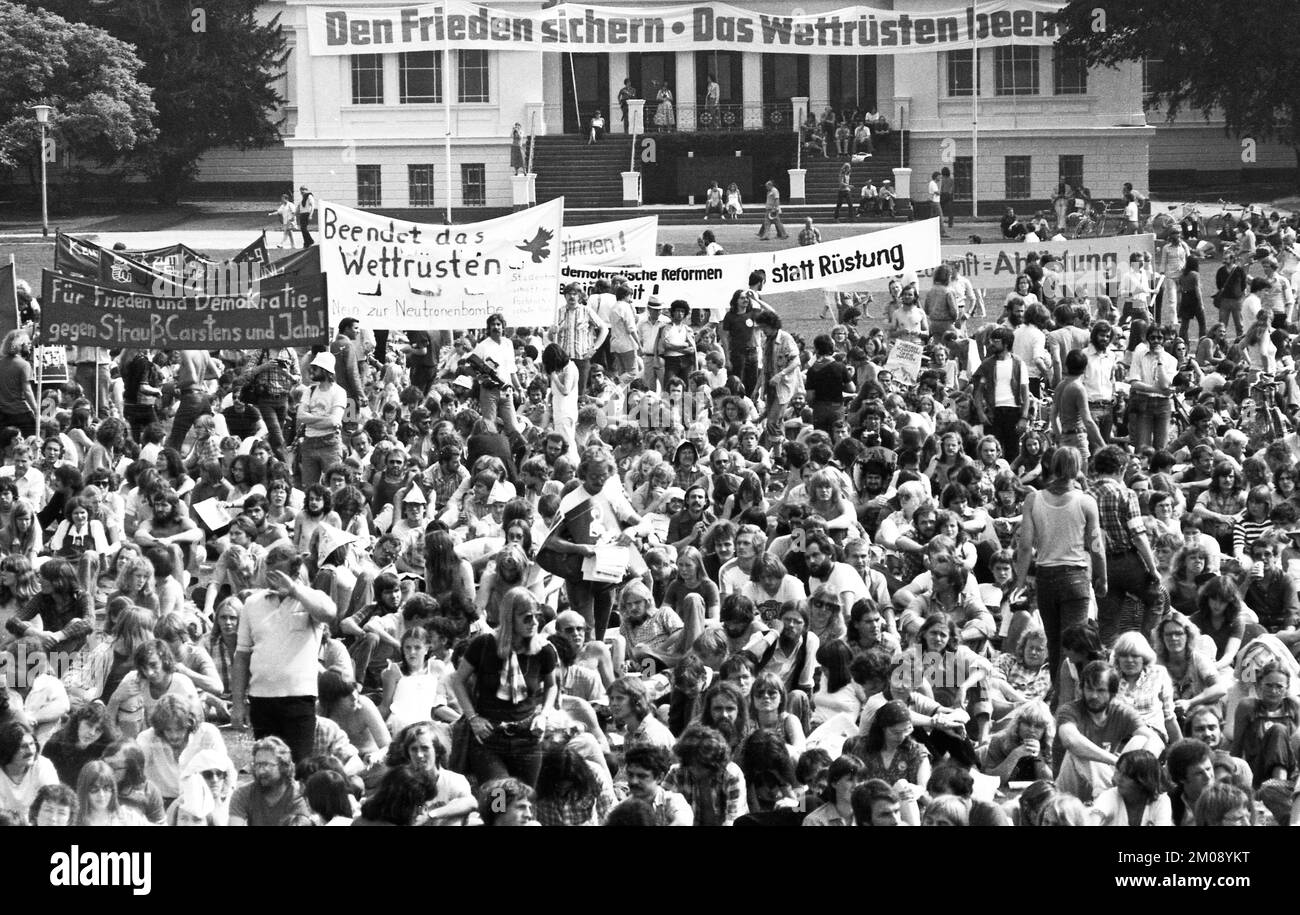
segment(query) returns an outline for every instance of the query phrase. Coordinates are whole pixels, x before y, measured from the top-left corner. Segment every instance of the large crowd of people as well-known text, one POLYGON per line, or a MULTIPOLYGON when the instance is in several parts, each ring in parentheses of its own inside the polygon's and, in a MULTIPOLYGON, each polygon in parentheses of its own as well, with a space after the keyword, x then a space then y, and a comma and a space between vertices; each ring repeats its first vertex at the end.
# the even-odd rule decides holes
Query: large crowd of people
POLYGON ((74 380, 40 393, 32 388, 30 330, 13 330, 0 345, 0 822, 17 825, 1242 825, 1299 823, 1300 459, 1295 233, 1284 225, 1257 224, 1274 253, 1246 251, 1220 269, 1213 298, 1223 320, 1206 329, 1199 288, 1177 280, 1200 265, 1184 245, 1135 259, 1107 294, 1063 283, 1058 263, 1032 258, 987 323, 974 324, 984 302, 954 265, 892 283, 880 323, 859 330, 861 298, 836 295, 834 326, 807 341, 785 329, 757 271, 729 302, 649 301, 641 314, 622 280, 565 288, 553 327, 515 328, 499 313, 471 333, 387 332, 344 318, 328 347, 242 351, 76 350, 74 380), (885 368, 891 339, 922 343, 921 366, 885 368))

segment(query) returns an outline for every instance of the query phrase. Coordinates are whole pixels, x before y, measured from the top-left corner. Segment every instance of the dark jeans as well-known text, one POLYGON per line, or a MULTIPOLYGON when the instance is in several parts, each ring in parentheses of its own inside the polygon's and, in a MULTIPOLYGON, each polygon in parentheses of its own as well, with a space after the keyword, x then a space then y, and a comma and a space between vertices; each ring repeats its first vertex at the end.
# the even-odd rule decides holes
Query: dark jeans
POLYGON ((34 436, 36 431, 36 416, 29 412, 19 414, 0 412, 0 428, 11 427, 19 429, 24 436, 34 436))
POLYGON ((757 388, 759 372, 757 351, 752 352, 732 353, 731 358, 730 372, 740 378, 747 394, 751 399, 755 396, 757 388))
POLYGON ((812 404, 813 412, 813 423, 816 428, 823 431, 830 432, 834 424, 845 416, 843 403, 826 403, 817 401, 812 404))
POLYGON ((480 784, 511 775, 532 786, 536 785, 542 761, 542 753, 539 739, 522 725, 498 725, 483 743, 469 736, 469 768, 480 784))
POLYGON ((287 419, 287 412, 288 394, 275 397, 259 398, 255 405, 258 410, 267 429, 268 441, 276 457, 280 460, 286 460, 285 443, 283 429, 287 419))
POLYGON ((124 417, 128 423, 133 441, 139 442, 143 433, 144 428, 153 423, 158 421, 156 406, 151 404, 147 405, 124 403, 124 417))
POLYGON ((603 639, 610 617, 612 609, 614 586, 610 584, 580 580, 571 580, 566 583, 568 597, 572 609, 582 615, 593 640, 599 641, 603 639))
POLYGON ((295 763, 312 755, 315 741, 316 696, 295 696, 291 697, 248 697, 249 716, 255 739, 273 736, 279 737, 289 746, 295 763))
POLYGON ((839 190, 837 193, 837 202, 835 208, 834 217, 837 221, 840 219, 841 207, 847 207, 850 220, 854 219, 854 208, 850 193, 848 190, 839 190))
POLYGON ((671 356, 665 355, 663 359, 663 383, 666 389, 668 381, 673 377, 680 377, 689 389, 689 377, 694 368, 694 359, 691 355, 671 356))
POLYGON ((310 232, 310 228, 313 220, 312 216, 305 214, 298 214, 298 224, 303 237, 303 247, 305 248, 315 244, 314 240, 310 232))
POLYGON ((1045 566, 1039 565, 1036 571, 1038 609, 1043 622, 1048 642, 1049 668, 1055 681, 1059 671, 1061 655, 1061 633, 1073 625, 1085 622, 1092 593, 1089 568, 1077 566, 1045 566))
POLYGON ((97 415, 107 408, 109 404, 108 392, 110 383, 110 369, 107 364, 99 365, 92 363, 77 363, 75 367, 74 380, 81 385, 84 395, 90 402, 97 415))
POLYGON ((321 437, 302 438, 298 451, 302 484, 304 488, 319 482, 325 471, 330 467, 342 461, 343 453, 341 438, 337 432, 321 437))
POLYGON ((995 407, 991 419, 990 428, 985 431, 995 436, 1002 447, 1004 459, 1011 463, 1018 457, 1020 439, 1020 434, 1017 427, 1022 417, 1021 407, 995 407))
POLYGON ((199 416, 210 411, 210 399, 204 392, 192 389, 184 392, 181 396, 173 422, 171 433, 167 441, 167 446, 181 451, 186 436, 199 416))
POLYGON ((1107 556, 1108 591, 1103 595, 1097 594, 1099 632, 1104 645, 1109 647, 1120 634, 1127 631, 1139 631, 1148 639, 1156 625, 1159 609, 1159 585, 1149 579, 1145 564, 1136 552, 1131 551, 1107 556), (1143 607, 1139 615, 1124 613, 1125 599, 1131 595, 1143 607))

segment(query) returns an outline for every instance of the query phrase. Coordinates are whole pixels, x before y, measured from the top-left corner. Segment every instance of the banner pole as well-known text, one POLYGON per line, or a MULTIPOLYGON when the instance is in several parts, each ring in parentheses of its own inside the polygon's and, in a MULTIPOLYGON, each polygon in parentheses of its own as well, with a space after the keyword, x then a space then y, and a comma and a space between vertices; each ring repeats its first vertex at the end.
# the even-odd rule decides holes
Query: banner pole
MULTIPOLYGON (((972 145, 971 168, 971 188, 972 218, 978 218, 978 197, 977 184, 978 162, 978 108, 980 88, 979 84, 978 37, 978 16, 973 14, 972 49, 972 125, 971 129, 972 145)), ((972 0, 972 12, 978 14, 978 0, 972 0)))
POLYGON ((576 71, 572 52, 568 52, 571 80, 575 105, 576 119, 578 131, 580 137, 585 133, 583 125, 576 80, 576 71))
POLYGON ((447 14, 445 4, 442 8, 443 20, 443 33, 444 45, 442 66, 443 74, 443 95, 445 127, 446 212, 445 221, 448 226, 452 225, 453 176, 452 149, 452 109, 450 99, 453 76, 450 41, 447 29, 447 14))
POLYGON ((43 367, 43 360, 39 356, 37 347, 33 344, 33 358, 36 363, 35 369, 36 381, 36 395, 37 405, 35 421, 36 437, 39 442, 41 438, 43 395, 42 387, 43 367))

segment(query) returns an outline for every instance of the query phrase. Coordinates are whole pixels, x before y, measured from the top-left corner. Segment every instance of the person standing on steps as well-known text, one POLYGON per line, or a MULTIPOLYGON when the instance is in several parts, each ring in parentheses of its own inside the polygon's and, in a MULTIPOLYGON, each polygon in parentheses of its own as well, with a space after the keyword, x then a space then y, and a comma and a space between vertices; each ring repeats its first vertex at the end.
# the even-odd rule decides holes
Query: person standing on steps
MULTIPOLYGON (((511 162, 512 174, 517 176, 525 173, 526 169, 523 148, 523 142, 522 125, 518 121, 512 126, 511 143, 511 162)), ((625 103, 621 103, 624 107, 624 119, 626 127, 626 110, 625 103)))
POLYGON ((630 133, 628 101, 638 97, 637 90, 632 84, 630 78, 625 78, 617 98, 621 113, 623 127, 625 133, 630 133))
POLYGON ((315 216, 316 206, 316 198, 306 185, 300 187, 301 196, 298 207, 298 219, 299 227, 303 237, 303 249, 315 244, 310 229, 315 216))
POLYGON ((850 222, 855 221, 854 208, 852 198, 852 165, 846 161, 839 170, 837 194, 837 200, 834 213, 834 218, 836 222, 840 221, 841 208, 847 206, 850 222))
POLYGON ((766 193, 766 205, 763 222, 757 237, 767 241, 769 226, 774 225, 779 239, 785 239, 789 237, 781 218, 780 194, 773 181, 768 180, 765 185, 766 193))

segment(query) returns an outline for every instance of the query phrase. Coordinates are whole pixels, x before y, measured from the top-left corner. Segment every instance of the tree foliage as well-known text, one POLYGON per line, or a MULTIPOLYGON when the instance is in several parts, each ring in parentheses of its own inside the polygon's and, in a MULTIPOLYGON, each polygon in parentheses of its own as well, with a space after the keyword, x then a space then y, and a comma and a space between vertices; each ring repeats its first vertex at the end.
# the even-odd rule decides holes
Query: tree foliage
POLYGON ((1150 68, 1147 104, 1161 106, 1170 120, 1181 110, 1196 110, 1206 118, 1223 117, 1229 134, 1275 139, 1300 147, 1300 122, 1295 115, 1300 96, 1300 4, 1292 0, 1152 0, 1071 0, 1056 18, 1065 33, 1057 46, 1082 53, 1090 65, 1112 66, 1125 60, 1158 59, 1161 65, 1150 68))
POLYGON ((51 131, 57 142, 76 155, 106 164, 153 138, 156 111, 149 88, 138 79, 143 65, 130 46, 99 29, 68 21, 44 10, 30 10, 5 0, 0 0, 0 58, 5 64, 5 78, 0 81, 0 166, 11 168, 39 161, 39 127, 31 108, 41 103, 52 106, 51 131))
POLYGON ((264 147, 280 140, 278 111, 283 102, 274 85, 283 72, 288 55, 278 16, 265 25, 255 18, 259 0, 59 0, 25 0, 31 6, 44 6, 76 20, 97 25, 134 46, 144 65, 141 78, 152 87, 158 111, 158 137, 141 149, 135 163, 153 181, 155 196, 163 203, 173 203, 198 173, 201 155, 217 147, 233 146, 242 150, 264 147))

